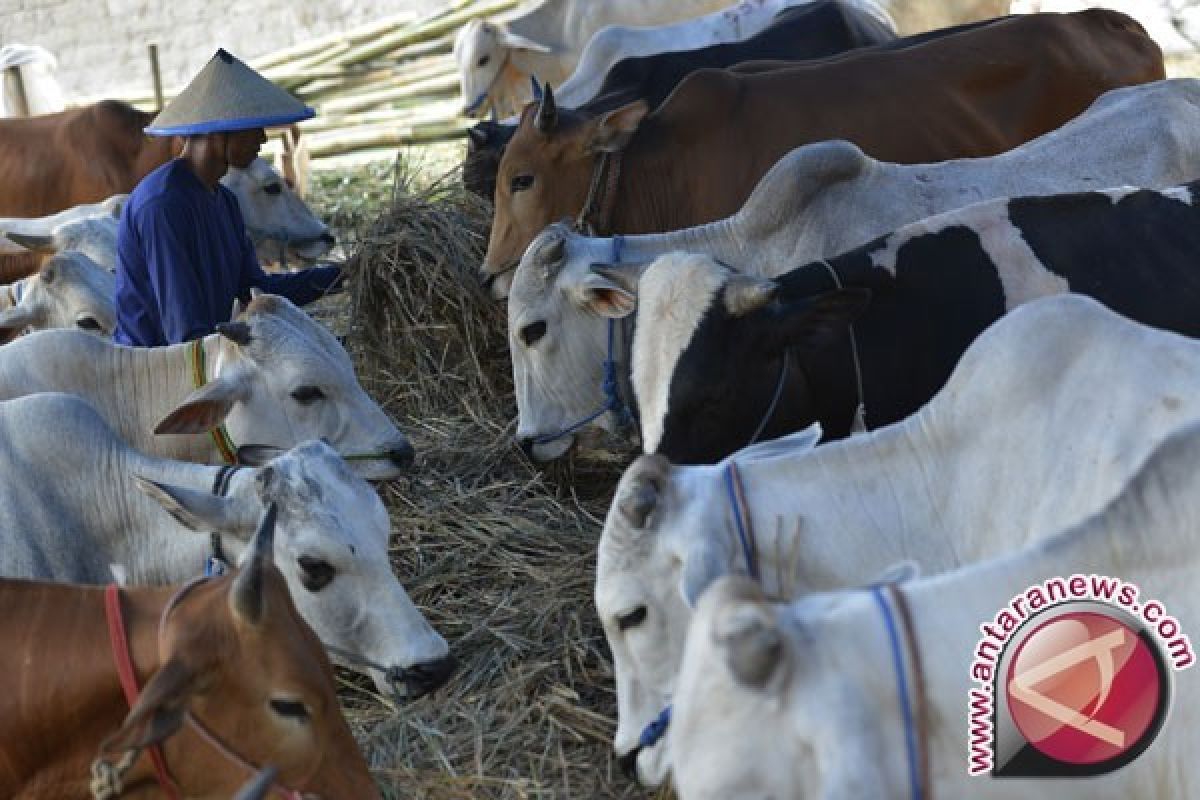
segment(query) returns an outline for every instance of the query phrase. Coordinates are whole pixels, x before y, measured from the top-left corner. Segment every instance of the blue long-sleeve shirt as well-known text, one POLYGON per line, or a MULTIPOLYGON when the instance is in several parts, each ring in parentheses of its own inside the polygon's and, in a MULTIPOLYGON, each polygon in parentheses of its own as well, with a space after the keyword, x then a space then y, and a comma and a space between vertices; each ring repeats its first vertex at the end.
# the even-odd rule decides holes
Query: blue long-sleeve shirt
POLYGON ((266 274, 260 266, 245 227, 236 196, 222 185, 210 192, 183 161, 175 159, 150 173, 134 189, 121 215, 117 240, 116 302, 117 324, 114 339, 121 344, 137 346, 161 346, 188 341, 214 332, 216 324, 229 320, 235 297, 248 298, 250 287, 285 296, 300 306, 317 299, 338 281, 341 272, 336 266, 319 267, 292 274, 266 274))

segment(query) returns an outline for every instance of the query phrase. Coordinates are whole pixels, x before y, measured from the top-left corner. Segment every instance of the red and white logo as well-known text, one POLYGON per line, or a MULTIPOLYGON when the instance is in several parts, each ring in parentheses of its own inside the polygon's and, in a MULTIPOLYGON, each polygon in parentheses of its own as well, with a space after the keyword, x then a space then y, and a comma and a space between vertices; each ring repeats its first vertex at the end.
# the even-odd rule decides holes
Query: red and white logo
POLYGON ((1091 611, 1066 611, 1046 621, 1039 620, 1016 649, 1003 680, 1011 719, 1025 742, 1056 763, 1076 765, 1097 765, 1113 761, 1141 745, 1164 709, 1166 697, 1165 675, 1154 648, 1127 624, 1106 613, 1091 611))

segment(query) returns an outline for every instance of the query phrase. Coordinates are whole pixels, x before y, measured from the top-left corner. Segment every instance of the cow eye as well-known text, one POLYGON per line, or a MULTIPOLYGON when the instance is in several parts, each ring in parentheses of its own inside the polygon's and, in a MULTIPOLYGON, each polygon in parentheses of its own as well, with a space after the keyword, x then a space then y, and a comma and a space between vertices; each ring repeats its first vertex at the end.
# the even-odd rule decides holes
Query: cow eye
POLYGON ((311 715, 306 705, 302 702, 297 700, 278 698, 270 698, 269 705, 273 712, 280 716, 302 722, 307 722, 311 715))
POLYGON ((263 191, 270 195, 279 195, 282 191, 282 184, 275 182, 263 186, 263 191))
POLYGON ((511 182, 511 192, 515 193, 529 189, 534 184, 534 177, 531 175, 518 175, 513 178, 511 182))
POLYGON ((627 614, 618 616, 617 620, 618 626, 621 631, 625 631, 640 625, 646 620, 647 610, 645 606, 640 606, 633 611, 627 614))
POLYGON ((298 561, 301 571, 301 581, 305 588, 312 592, 317 592, 324 588, 332 582, 335 576, 335 568, 326 561, 308 556, 299 556, 298 561))
POLYGON ((323 391, 318 387, 314 386, 301 386, 291 392, 292 398, 302 405, 311 405, 319 400, 324 399, 325 395, 323 391))
POLYGON ((82 317, 77 319, 75 323, 78 328, 89 331, 102 332, 102 329, 99 323, 92 317, 82 317))
POLYGON ((479 67, 485 67, 490 61, 490 54, 485 54, 478 60, 477 65, 479 67))
POLYGON ((519 330, 519 335, 526 347, 530 347, 544 336, 547 331, 546 321, 540 320, 524 326, 519 330))

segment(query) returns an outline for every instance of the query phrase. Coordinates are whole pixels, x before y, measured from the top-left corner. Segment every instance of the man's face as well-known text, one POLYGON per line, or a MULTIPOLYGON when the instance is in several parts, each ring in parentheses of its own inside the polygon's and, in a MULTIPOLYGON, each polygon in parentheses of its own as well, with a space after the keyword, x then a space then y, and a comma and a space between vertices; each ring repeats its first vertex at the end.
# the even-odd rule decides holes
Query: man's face
POLYGON ((247 130, 228 132, 226 142, 226 160, 230 166, 245 169, 257 156, 261 145, 266 142, 267 138, 262 127, 247 130))

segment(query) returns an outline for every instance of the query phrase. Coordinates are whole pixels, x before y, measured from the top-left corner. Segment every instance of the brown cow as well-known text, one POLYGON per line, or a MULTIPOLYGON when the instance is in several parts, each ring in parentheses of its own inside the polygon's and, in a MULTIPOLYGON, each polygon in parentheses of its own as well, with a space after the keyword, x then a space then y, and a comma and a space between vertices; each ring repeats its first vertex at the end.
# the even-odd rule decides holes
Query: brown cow
POLYGON ((142 131, 156 115, 114 100, 106 100, 85 107, 29 118, 0 120, 0 217, 40 217, 82 204, 102 201, 112 195, 130 192, 145 175, 179 153, 182 141, 176 137, 151 137, 142 131))
POLYGON ((573 112, 558 113, 548 92, 538 110, 528 106, 499 166, 492 231, 483 268, 497 295, 506 295, 509 275, 529 243, 548 223, 581 214, 593 185, 588 222, 603 232, 636 233, 668 231, 710 222, 736 212, 762 176, 782 155, 802 144, 833 138, 848 139, 878 159, 907 164, 997 154, 1053 129, 1080 113, 1106 90, 1164 78, 1162 52, 1135 21, 1115 11, 1093 10, 1070 14, 1042 14, 1009 18, 904 49, 855 53, 831 61, 752 74, 707 69, 690 75, 653 115, 641 101, 592 118, 573 112))
POLYGON ((338 705, 332 670, 321 644, 294 609, 283 577, 272 564, 274 514, 268 510, 241 573, 184 588, 122 590, 119 600, 137 681, 143 687, 137 703, 129 710, 113 658, 103 589, 9 580, 1 581, 0 674, 8 684, 0 696, 0 797, 91 800, 90 767, 100 754, 107 788, 121 788, 137 796, 161 796, 148 746, 159 743, 168 774, 186 797, 231 797, 260 764, 278 768, 278 787, 328 798, 380 798, 338 705), (124 771, 111 769, 127 752, 136 758, 124 771), (226 753, 201 733, 201 725, 230 752, 226 753))

